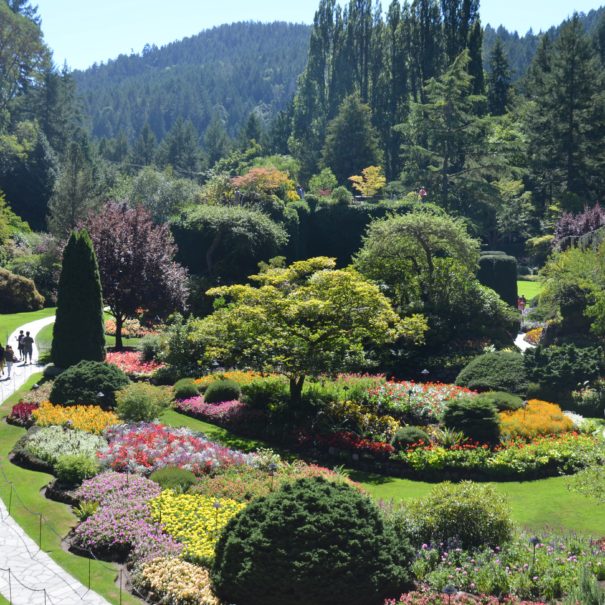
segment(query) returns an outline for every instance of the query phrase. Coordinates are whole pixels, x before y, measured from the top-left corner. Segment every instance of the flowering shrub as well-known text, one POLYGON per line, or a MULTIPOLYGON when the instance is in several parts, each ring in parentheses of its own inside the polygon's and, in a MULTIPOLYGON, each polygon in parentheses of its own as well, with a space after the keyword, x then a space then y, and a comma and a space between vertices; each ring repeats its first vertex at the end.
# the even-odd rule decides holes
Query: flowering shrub
POLYGON ((101 434, 107 427, 121 423, 119 419, 115 413, 104 411, 97 406, 71 406, 67 407, 60 405, 54 405, 49 402, 44 402, 34 411, 32 415, 37 426, 45 427, 54 425, 65 426, 90 433, 101 434))
POLYGON ((165 603, 173 605, 218 605, 218 601, 212 593, 208 571, 204 568, 176 558, 158 558, 144 563, 136 572, 133 577, 133 582, 136 589, 146 594, 151 602, 165 603))
MULTIPOLYGON (((138 319, 128 319, 124 321, 122 328, 122 336, 125 338, 141 338, 148 335, 157 333, 156 331, 150 328, 143 326, 138 319)), ((105 322, 105 332, 107 335, 114 336, 116 335, 116 323, 114 319, 107 319, 105 322)))
POLYGON ((75 493, 77 499, 84 502, 94 502, 102 506, 115 502, 136 500, 137 499, 146 501, 157 496, 161 493, 161 487, 156 483, 146 478, 136 475, 128 475, 111 471, 106 471, 88 480, 84 481, 75 493))
POLYGON ((24 449, 27 453, 54 466, 60 456, 80 454, 94 457, 107 444, 103 437, 77 430, 73 430, 58 426, 49 426, 28 434, 25 440, 24 449))
POLYGON ((475 395, 473 391, 456 385, 436 383, 417 383, 410 381, 402 382, 388 382, 376 388, 371 389, 368 394, 369 402, 380 411, 389 414, 413 424, 428 424, 438 421, 442 415, 448 402, 463 396, 475 395))
POLYGON ((539 344, 544 330, 543 327, 538 327, 530 330, 524 335, 524 340, 530 344, 536 346, 539 344))
POLYGON ((99 455, 102 464, 114 470, 148 474, 160 468, 171 466, 187 469, 198 475, 215 470, 221 467, 237 464, 252 464, 255 457, 220 446, 185 428, 171 428, 160 424, 148 423, 141 423, 132 425, 119 425, 108 429, 105 434, 110 443, 99 455))
POLYGON ((457 548, 445 550, 424 546, 412 567, 419 581, 427 583, 433 590, 440 591, 449 584, 464 592, 493 595, 508 595, 518 599, 539 599, 550 602, 556 602, 566 595, 576 586, 582 569, 586 569, 598 578, 605 578, 605 554, 599 551, 588 541, 555 537, 546 538, 536 546, 534 559, 534 549, 526 536, 511 543, 495 548, 486 548, 475 551, 467 551, 457 548))
POLYGON ((194 397, 194 398, 178 401, 175 407, 177 411, 218 424, 230 425, 241 424, 263 418, 263 414, 259 410, 254 410, 244 403, 239 401, 227 401, 215 404, 205 403, 202 397, 194 397))
POLYGON ((546 605, 542 602, 531 601, 520 601, 514 597, 501 600, 497 597, 486 595, 472 595, 464 593, 459 593, 449 597, 447 595, 428 589, 403 594, 399 599, 389 599, 385 601, 385 605, 458 605, 546 605))
POLYGON ((141 358, 141 353, 136 351, 124 351, 120 352, 107 352, 106 362, 116 366, 129 376, 136 377, 149 377, 155 373, 158 369, 165 367, 165 364, 155 361, 143 361, 141 358))
POLYGON ((324 421, 328 423, 326 428, 333 430, 336 428, 347 429, 376 440, 385 441, 390 441, 400 428, 400 424, 394 417, 387 415, 379 415, 368 410, 368 407, 348 400, 340 400, 332 402, 326 409, 324 416, 324 421))
POLYGON ((319 435, 316 440, 320 445, 342 449, 349 450, 355 453, 364 454, 368 454, 377 457, 386 457, 394 452, 395 448, 390 444, 383 442, 376 442, 361 438, 357 434, 349 432, 338 432, 330 435, 319 435))
POLYGON ((512 411, 505 411, 500 413, 501 434, 505 437, 514 438, 518 437, 529 439, 541 435, 557 434, 573 430, 573 421, 564 414, 558 405, 538 400, 530 400, 525 407, 512 411))
POLYGON ((7 419, 9 423, 24 427, 28 427, 32 425, 34 421, 33 416, 33 412, 38 409, 39 405, 38 403, 21 402, 15 405, 14 405, 7 419))
POLYGON ((183 556, 189 561, 202 564, 211 562, 214 557, 214 548, 223 528, 232 517, 246 506, 231 499, 217 499, 210 497, 192 494, 176 494, 171 490, 166 490, 150 502, 151 518, 162 525, 164 531, 184 545, 183 556))
POLYGON ((257 372, 251 371, 234 370, 220 373, 210 374, 197 379, 193 382, 199 387, 204 388, 208 386, 209 384, 218 380, 231 380, 238 383, 241 386, 249 383, 257 379, 268 376, 257 372))

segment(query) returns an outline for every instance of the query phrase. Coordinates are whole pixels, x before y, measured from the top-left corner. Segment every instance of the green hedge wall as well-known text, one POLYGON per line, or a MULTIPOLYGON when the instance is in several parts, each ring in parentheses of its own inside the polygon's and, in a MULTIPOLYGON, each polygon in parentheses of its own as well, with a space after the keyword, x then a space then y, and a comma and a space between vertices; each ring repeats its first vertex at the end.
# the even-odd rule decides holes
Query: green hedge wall
POLYGON ((509 305, 516 307, 518 295, 517 284, 517 263, 516 259, 501 252, 485 252, 480 256, 478 278, 480 283, 494 290, 509 305))

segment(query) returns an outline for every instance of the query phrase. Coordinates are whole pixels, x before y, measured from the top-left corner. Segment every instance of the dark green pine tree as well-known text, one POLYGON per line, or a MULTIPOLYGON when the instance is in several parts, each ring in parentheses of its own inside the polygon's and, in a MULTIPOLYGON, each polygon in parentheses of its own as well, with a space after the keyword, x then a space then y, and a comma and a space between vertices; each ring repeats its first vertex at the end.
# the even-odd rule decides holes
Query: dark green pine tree
POLYGON ((219 160, 224 157, 229 153, 231 146, 231 142, 224 125, 224 121, 218 113, 213 116, 203 136, 203 144, 206 155, 208 159, 208 164, 210 168, 219 160))
POLYGON ((479 17, 479 0, 441 0, 441 6, 443 18, 443 31, 445 39, 445 47, 448 63, 451 64, 460 54, 464 49, 469 47, 470 34, 473 27, 479 17))
POLYGON ((469 73, 473 79, 472 82, 472 93, 475 95, 485 95, 485 82, 482 53, 483 47, 483 30, 478 19, 471 28, 468 44, 469 56, 469 73))
POLYGON ((102 293, 98 265, 92 242, 86 230, 73 232, 64 251, 61 275, 59 281, 56 320, 54 325, 51 355, 54 365, 61 368, 67 368, 83 360, 103 361, 105 357, 105 344, 102 293))
POLYGON ((342 185, 349 184, 348 179, 354 175, 359 175, 364 168, 373 165, 381 165, 383 158, 377 133, 372 124, 370 107, 361 102, 359 95, 355 94, 346 98, 341 105, 338 115, 329 123, 323 153, 323 163, 332 170, 338 181, 342 185))
POLYGON ((156 138, 148 122, 146 122, 134 144, 131 153, 131 161, 137 167, 143 167, 152 165, 155 156, 157 143, 156 138))
POLYGON ((490 57, 488 81, 488 105, 490 114, 496 116, 500 116, 505 114, 510 101, 511 91, 511 72, 501 39, 498 37, 490 57))

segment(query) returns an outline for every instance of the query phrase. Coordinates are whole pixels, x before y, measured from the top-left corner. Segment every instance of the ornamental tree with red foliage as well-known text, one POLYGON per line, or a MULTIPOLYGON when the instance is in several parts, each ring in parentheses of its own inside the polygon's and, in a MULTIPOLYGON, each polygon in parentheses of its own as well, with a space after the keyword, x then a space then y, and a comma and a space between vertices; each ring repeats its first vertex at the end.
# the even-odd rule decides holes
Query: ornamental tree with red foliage
POLYGON ((104 299, 116 320, 116 349, 122 349, 122 327, 125 320, 134 317, 137 309, 144 308, 154 315, 164 317, 173 311, 183 309, 188 295, 186 270, 174 260, 176 248, 168 226, 154 224, 150 213, 143 206, 130 207, 124 203, 109 202, 97 213, 91 214, 86 221, 86 227, 93 241, 98 261, 104 299))
POLYGON ((559 220, 555 228, 555 234, 554 244, 557 249, 563 250, 571 246, 580 237, 590 234, 605 226, 605 209, 597 202, 593 208, 585 207, 584 211, 578 214, 568 213, 564 213, 559 220))

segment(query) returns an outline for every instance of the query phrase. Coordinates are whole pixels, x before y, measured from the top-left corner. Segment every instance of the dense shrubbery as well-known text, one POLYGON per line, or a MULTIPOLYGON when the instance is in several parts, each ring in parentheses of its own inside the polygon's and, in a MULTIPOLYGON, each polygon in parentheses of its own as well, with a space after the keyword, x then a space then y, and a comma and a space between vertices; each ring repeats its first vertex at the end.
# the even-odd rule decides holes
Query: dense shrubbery
POLYGON ((488 391, 478 395, 476 399, 482 401, 490 402, 498 411, 506 411, 508 410, 513 411, 523 407, 523 401, 521 397, 509 393, 498 391, 488 391))
POLYGON ((119 417, 126 422, 150 422, 157 419, 165 409, 169 407, 171 398, 167 389, 144 383, 132 383, 116 392, 117 407, 116 411, 119 417))
POLYGON ((470 389, 482 391, 504 391, 521 395, 525 394, 528 385, 523 356, 518 353, 499 351, 481 355, 474 359, 461 371, 456 380, 456 384, 470 389))
POLYGON ((62 483, 71 486, 78 485, 86 479, 90 479, 98 474, 100 467, 96 457, 85 454, 67 454, 59 457, 55 466, 57 477, 62 483))
POLYGON ((204 400, 208 403, 220 403, 220 402, 236 400, 241 396, 241 390, 239 384, 232 380, 228 380, 223 380, 215 381, 208 385, 204 393, 204 400))
POLYGON ((430 439, 427 433, 418 427, 412 426, 407 426, 399 429, 395 435, 393 442, 393 444, 397 450, 406 450, 412 445, 421 443, 428 444, 430 443, 430 439))
POLYGON ((38 292, 34 283, 31 279, 17 275, 3 268, 0 268, 0 313, 14 313, 39 310, 44 306, 44 297, 38 292))
POLYGON ((65 370, 55 380, 50 395, 50 401, 55 404, 70 405, 88 405, 93 404, 100 405, 105 408, 113 408, 115 404, 115 392, 129 383, 127 376, 115 366, 100 362, 90 361, 83 361, 65 370))
POLYGON ((288 400, 289 396, 287 381, 283 378, 279 377, 267 377, 265 378, 259 378, 241 386, 242 395, 242 399, 246 404, 255 409, 265 409, 271 404, 283 404, 288 400))
POLYGON ((187 399, 194 397, 198 395, 198 388, 193 379, 191 378, 183 378, 174 383, 173 390, 174 398, 178 400, 187 399))
POLYGON ((468 438, 479 443, 496 444, 499 440, 500 434, 499 421, 496 408, 492 402, 475 398, 462 398, 450 402, 446 408, 443 417, 444 424, 447 428, 462 432, 468 438))

